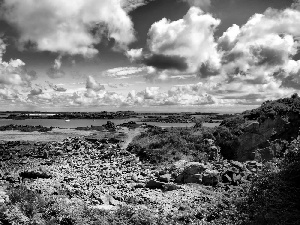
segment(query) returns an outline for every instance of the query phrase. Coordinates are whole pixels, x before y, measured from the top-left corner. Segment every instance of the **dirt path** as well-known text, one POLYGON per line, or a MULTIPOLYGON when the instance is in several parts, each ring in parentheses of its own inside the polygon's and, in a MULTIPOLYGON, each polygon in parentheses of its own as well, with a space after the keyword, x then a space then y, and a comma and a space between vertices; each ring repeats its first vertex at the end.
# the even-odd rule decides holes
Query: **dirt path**
POLYGON ((140 134, 144 129, 142 128, 138 128, 131 130, 127 128, 124 128, 124 133, 128 134, 127 135, 127 136, 122 145, 122 148, 125 149, 126 149, 131 142, 132 142, 133 138, 140 134))

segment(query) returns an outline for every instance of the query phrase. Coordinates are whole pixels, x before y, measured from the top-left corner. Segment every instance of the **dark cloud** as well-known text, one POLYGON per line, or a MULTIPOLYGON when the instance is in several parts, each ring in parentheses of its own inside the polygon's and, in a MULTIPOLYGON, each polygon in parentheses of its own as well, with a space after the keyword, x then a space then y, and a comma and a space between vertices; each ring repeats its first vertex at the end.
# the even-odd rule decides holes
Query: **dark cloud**
POLYGON ((206 78, 211 76, 215 76, 219 74, 219 71, 213 68, 212 68, 207 64, 202 64, 199 70, 198 75, 198 76, 202 78, 206 78))
POLYGON ((49 77, 52 79, 56 79, 61 78, 65 76, 65 72, 63 70, 52 67, 53 68, 48 69, 46 73, 48 76, 49 77))
POLYGON ((227 96, 222 98, 225 99, 240 99, 249 100, 264 99, 265 97, 264 95, 260 94, 246 94, 248 95, 236 96, 227 96))
POLYGON ((165 70, 166 69, 173 69, 181 71, 185 71, 188 67, 187 63, 185 58, 178 56, 170 56, 164 55, 154 54, 150 56, 143 59, 142 61, 145 65, 154 67, 157 69, 165 70))
POLYGON ((257 65, 261 66, 264 65, 271 66, 282 65, 284 64, 286 60, 284 59, 288 57, 287 55, 285 58, 285 51, 267 47, 263 46, 265 47, 256 48, 252 48, 252 54, 259 60, 257 64, 257 65))
POLYGON ((43 90, 40 88, 36 89, 32 89, 28 95, 28 97, 31 97, 36 96, 42 94, 43 94, 43 90))
POLYGON ((299 90, 300 90, 300 81, 299 74, 297 75, 295 75, 287 77, 283 79, 282 78, 282 82, 281 87, 293 88, 299 90))
POLYGON ((242 52, 238 52, 235 51, 231 52, 224 54, 223 59, 222 57, 222 62, 225 63, 229 63, 234 61, 242 57, 243 57, 243 53, 242 52))

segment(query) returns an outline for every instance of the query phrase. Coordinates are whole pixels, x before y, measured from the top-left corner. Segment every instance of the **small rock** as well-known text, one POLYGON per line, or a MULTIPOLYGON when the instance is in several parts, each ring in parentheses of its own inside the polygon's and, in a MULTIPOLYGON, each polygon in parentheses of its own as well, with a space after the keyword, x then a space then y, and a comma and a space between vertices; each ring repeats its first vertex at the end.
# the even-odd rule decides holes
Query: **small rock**
POLYGON ((145 184, 143 183, 139 183, 135 185, 134 188, 145 188, 145 184))
POLYGON ((164 185, 164 190, 167 191, 172 191, 180 189, 183 189, 178 185, 170 183, 164 185))
POLYGON ((237 161, 232 161, 231 164, 235 167, 241 170, 245 169, 244 168, 244 165, 241 163, 237 161))
POLYGON ((138 176, 135 174, 134 173, 131 177, 132 180, 136 182, 140 181, 139 180, 138 176))
POLYGON ((163 187, 165 184, 165 183, 153 180, 151 180, 147 182, 146 187, 146 188, 153 189, 163 189, 163 187))
POLYGON ((165 174, 160 176, 159 175, 159 180, 166 183, 169 183, 171 179, 171 174, 165 174))

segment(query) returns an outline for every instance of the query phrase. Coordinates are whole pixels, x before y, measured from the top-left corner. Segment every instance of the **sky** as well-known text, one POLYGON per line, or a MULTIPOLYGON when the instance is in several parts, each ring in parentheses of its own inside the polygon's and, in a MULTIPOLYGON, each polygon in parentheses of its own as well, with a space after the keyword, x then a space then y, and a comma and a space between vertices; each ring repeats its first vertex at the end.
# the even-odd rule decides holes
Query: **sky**
POLYGON ((287 97, 300 91, 300 1, 292 0, 124 0, 0 0, 0 111, 17 110, 56 111, 114 111, 125 110, 163 112, 240 112, 257 107, 264 101, 287 97))

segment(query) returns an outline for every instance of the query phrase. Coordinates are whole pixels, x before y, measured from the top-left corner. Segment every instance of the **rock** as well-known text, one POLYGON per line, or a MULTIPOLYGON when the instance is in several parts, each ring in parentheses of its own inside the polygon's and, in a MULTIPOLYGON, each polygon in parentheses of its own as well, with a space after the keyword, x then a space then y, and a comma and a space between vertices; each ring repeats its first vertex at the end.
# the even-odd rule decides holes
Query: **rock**
POLYGON ((145 187, 151 189, 163 189, 163 188, 165 184, 164 182, 154 181, 156 180, 151 180, 147 182, 145 187))
POLYGON ((164 190, 167 191, 172 191, 180 189, 181 189, 183 188, 178 185, 171 183, 166 184, 164 186, 164 190))
POLYGON ((186 165, 183 172, 184 174, 189 175, 197 174, 201 173, 207 169, 208 169, 208 167, 202 163, 196 162, 191 162, 187 164, 186 165))
POLYGON ((244 168, 244 164, 237 161, 231 161, 231 164, 235 167, 241 170, 245 169, 244 168))
POLYGON ((183 183, 197 183, 201 184, 202 182, 202 176, 203 178, 202 174, 193 174, 191 175, 190 175, 185 178, 184 177, 183 183))
POLYGON ((168 183, 170 182, 171 178, 171 174, 166 174, 159 176, 159 178, 158 179, 163 182, 168 183))
POLYGON ((135 174, 134 173, 131 177, 131 178, 134 182, 138 182, 139 180, 138 176, 135 174))
POLYGON ((33 179, 41 178, 46 179, 52 178, 52 175, 44 171, 24 171, 20 173, 19 176, 23 178, 24 180, 24 178, 33 179))
POLYGON ((9 201, 9 197, 4 188, 2 187, 0 187, 0 204, 3 203, 8 203, 9 201))
POLYGON ((143 183, 139 183, 135 185, 134 188, 145 188, 145 184, 143 183))
POLYGON ((120 202, 117 200, 116 200, 111 196, 107 194, 103 195, 101 195, 100 198, 102 204, 107 205, 111 205, 115 206, 120 205, 120 202))
POLYGON ((225 183, 231 183, 232 181, 232 176, 231 178, 228 174, 224 173, 226 174, 223 174, 222 178, 222 182, 225 183))
POLYGON ((202 184, 212 186, 214 186, 219 183, 220 179, 220 176, 218 171, 216 170, 206 170, 202 177, 202 184))
POLYGON ((194 162, 189 162, 191 163, 187 163, 184 169, 181 174, 178 175, 175 180, 176 183, 201 183, 202 181, 202 173, 209 168, 209 167, 203 164, 204 163, 194 162))
POLYGON ((210 146, 207 151, 208 151, 209 160, 214 160, 219 161, 220 157, 220 149, 216 146, 210 146))
POLYGON ((232 181, 234 185, 238 185, 240 183, 242 176, 239 174, 233 174, 233 178, 232 181))
POLYGON ((90 207, 93 209, 96 209, 106 211, 113 211, 119 209, 119 207, 111 205, 98 205, 90 207))

